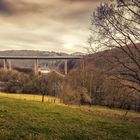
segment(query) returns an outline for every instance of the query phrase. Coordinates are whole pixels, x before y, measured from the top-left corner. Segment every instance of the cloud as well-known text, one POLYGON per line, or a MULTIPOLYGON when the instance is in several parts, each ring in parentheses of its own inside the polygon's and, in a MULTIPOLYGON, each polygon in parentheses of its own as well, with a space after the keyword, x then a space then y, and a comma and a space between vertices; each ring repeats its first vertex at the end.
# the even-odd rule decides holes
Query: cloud
POLYGON ((34 1, 28 0, 30 1, 22 0, 18 1, 20 0, 0 0, 0 13, 2 14, 6 14, 10 16, 22 14, 35 13, 41 13, 41 12, 46 10, 52 7, 49 5, 47 4, 49 3, 42 4, 44 3, 37 3, 34 1))
MULTIPOLYGON (((10 14, 8 15, 20 14, 24 14, 39 13, 54 14, 63 13, 63 14, 67 13, 70 9, 73 14, 75 13, 73 12, 79 11, 78 13, 83 10, 83 11, 87 10, 87 8, 92 6, 93 8, 98 2, 99 4, 99 0, 51 0, 43 1, 45 0, 40 0, 40 2, 39 2, 36 0, 13 0, 0 0, 0 12, 10 14), (92 2, 93 4, 94 5, 90 5, 89 2, 92 2), (69 1, 72 4, 68 4, 69 1), (84 1, 84 5, 83 3, 84 1)), ((103 1, 105 0, 100 0, 103 1)))
POLYGON ((0 0, 0 13, 4 14, 8 14, 12 13, 12 11, 10 3, 7 2, 9 1, 4 0, 0 0))
POLYGON ((64 0, 62 1, 75 2, 86 2, 84 3, 90 2, 94 3, 103 1, 105 0, 64 0))
POLYGON ((100 1, 94 0, 0 0, 0 25, 1 23, 0 30, 0 49, 35 49, 55 51, 61 51, 70 52, 79 51, 83 51, 83 47, 85 47, 89 32, 88 28, 90 24, 89 17, 92 12, 99 2, 100 1))

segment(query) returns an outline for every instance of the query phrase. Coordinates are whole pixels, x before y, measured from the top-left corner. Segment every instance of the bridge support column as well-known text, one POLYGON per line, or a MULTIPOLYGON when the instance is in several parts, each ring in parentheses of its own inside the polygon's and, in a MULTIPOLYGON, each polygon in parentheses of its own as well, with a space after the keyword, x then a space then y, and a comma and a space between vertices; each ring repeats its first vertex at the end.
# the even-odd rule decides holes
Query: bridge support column
POLYGON ((35 75, 38 75, 38 59, 35 59, 34 66, 34 71, 35 75))
POLYGON ((11 61, 6 59, 3 60, 4 65, 4 69, 5 71, 10 70, 12 69, 11 65, 11 61))
POLYGON ((67 66, 68 62, 69 61, 65 60, 65 66, 64 67, 65 71, 65 75, 69 74, 68 73, 68 64, 67 66))
POLYGON ((6 59, 3 60, 4 66, 4 70, 7 71, 8 69, 8 60, 6 59))
POLYGON ((7 70, 6 61, 8 60, 4 59, 3 62, 3 69, 6 70, 7 70))

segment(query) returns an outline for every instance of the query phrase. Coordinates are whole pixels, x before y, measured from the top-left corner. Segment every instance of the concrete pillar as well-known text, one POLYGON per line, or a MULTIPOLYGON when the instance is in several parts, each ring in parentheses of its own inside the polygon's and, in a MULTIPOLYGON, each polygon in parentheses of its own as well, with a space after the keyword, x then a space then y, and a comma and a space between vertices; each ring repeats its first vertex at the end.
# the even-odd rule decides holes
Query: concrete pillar
POLYGON ((38 59, 35 59, 34 66, 34 71, 35 75, 38 75, 38 59))
POLYGON ((3 61, 4 65, 4 69, 5 71, 10 70, 12 70, 11 61, 7 59, 4 59, 3 61))
POLYGON ((64 65, 65 69, 64 67, 65 71, 65 75, 69 74, 68 73, 68 64, 67 66, 68 63, 66 59, 65 62, 65 67, 64 65))
POLYGON ((4 65, 4 69, 5 71, 8 70, 8 63, 7 59, 4 59, 3 61, 4 65))
POLYGON ((11 60, 8 60, 8 70, 12 70, 11 60))
POLYGON ((4 59, 3 62, 3 69, 6 70, 6 59, 4 59))

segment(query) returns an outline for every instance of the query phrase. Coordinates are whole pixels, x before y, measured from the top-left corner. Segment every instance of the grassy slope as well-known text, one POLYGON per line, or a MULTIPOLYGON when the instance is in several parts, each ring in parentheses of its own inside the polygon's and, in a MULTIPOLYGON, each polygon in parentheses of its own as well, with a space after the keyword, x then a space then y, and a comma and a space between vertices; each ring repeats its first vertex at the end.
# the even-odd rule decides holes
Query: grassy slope
MULTIPOLYGON (((79 140, 77 139, 86 140, 104 140, 108 139, 113 140, 140 140, 140 122, 136 122, 138 123, 127 121, 123 121, 116 117, 112 115, 107 117, 106 113, 117 115, 124 113, 123 111, 106 109, 107 108, 95 107, 91 108, 85 107, 77 108, 79 107, 70 107, 61 105, 46 103, 43 104, 39 102, 22 100, 9 98, 0 96, 0 139, 4 140, 5 139, 14 139, 12 140, 21 139, 37 139, 41 140, 45 139, 46 140, 50 139, 79 140)), ((130 113, 130 117, 139 117, 139 114, 135 113, 130 113)))
MULTIPOLYGON (((27 100, 32 101, 41 101, 42 100, 42 96, 41 95, 37 95, 36 93, 36 95, 30 94, 18 94, 4 93, 0 92, 0 96, 5 97, 17 99, 27 100)), ((45 96, 45 102, 54 103, 54 99, 55 99, 55 103, 60 103, 60 99, 58 98, 57 98, 50 96, 45 96)))

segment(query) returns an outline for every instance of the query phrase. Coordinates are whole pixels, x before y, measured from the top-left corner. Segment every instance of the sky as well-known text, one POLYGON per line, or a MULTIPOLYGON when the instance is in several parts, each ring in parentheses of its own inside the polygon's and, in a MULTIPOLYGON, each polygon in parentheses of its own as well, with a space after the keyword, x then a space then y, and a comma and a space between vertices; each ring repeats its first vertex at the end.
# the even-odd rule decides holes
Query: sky
POLYGON ((0 51, 5 50, 38 50, 47 51, 64 52, 68 53, 79 52, 86 52, 87 42, 90 32, 89 27, 90 29, 90 17, 92 13, 96 7, 99 3, 105 0, 0 0, 0 51))

